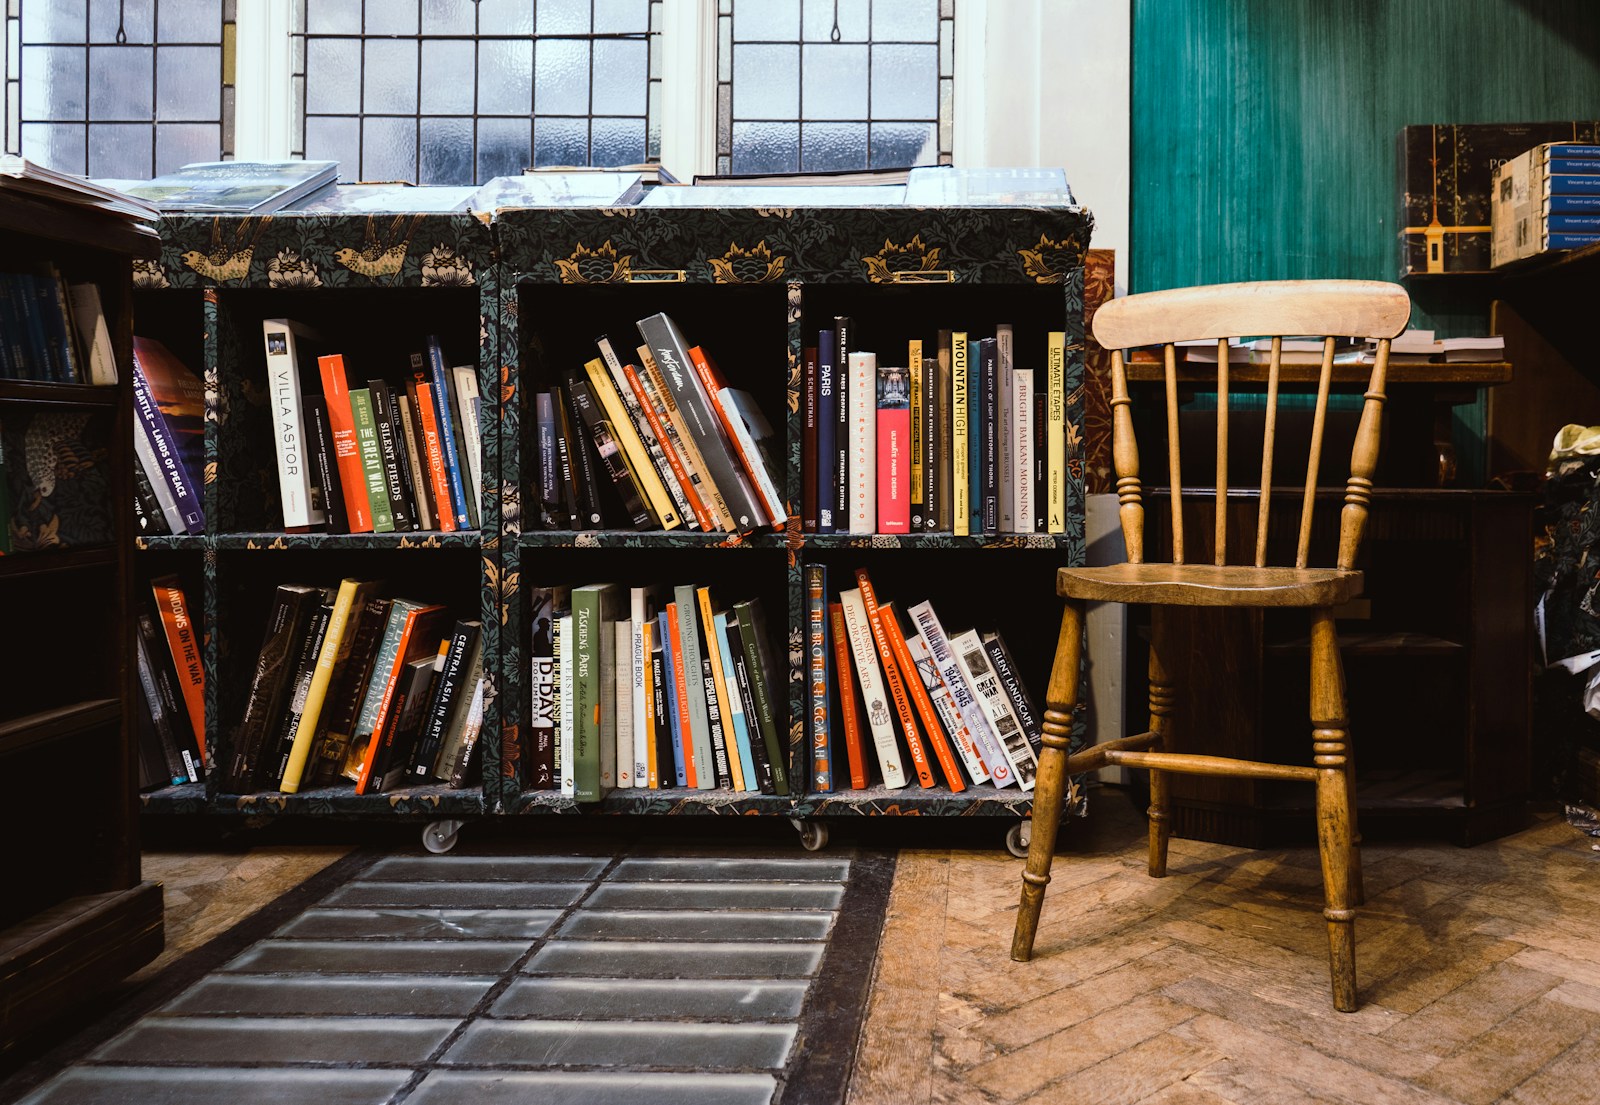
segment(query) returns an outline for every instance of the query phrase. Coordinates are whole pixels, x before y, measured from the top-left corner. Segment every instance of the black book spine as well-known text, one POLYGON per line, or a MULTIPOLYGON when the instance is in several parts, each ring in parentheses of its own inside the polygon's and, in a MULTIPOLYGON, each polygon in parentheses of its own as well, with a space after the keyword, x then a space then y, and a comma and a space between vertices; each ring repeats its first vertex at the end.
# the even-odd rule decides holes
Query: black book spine
POLYGON ((835 419, 835 454, 832 461, 836 477, 834 511, 835 524, 840 533, 848 530, 849 508, 849 463, 850 443, 849 400, 850 375, 848 353, 855 339, 853 321, 849 316, 834 316, 835 364, 833 375, 836 408, 835 419))
POLYGON ((732 648, 736 688, 730 686, 730 693, 739 693, 750 734, 750 747, 755 763, 756 779, 759 790, 765 794, 775 794, 772 769, 765 742, 761 734, 754 695, 750 684, 748 667, 742 644, 742 632, 737 614, 730 614, 728 621, 728 633, 732 648))
POLYGON ((654 730, 652 736, 657 755, 657 779, 658 789, 669 789, 674 785, 676 764, 671 735, 671 722, 665 684, 666 675, 664 649, 659 638, 652 634, 651 668, 654 709, 654 730))
POLYGON ((1034 533, 1047 533, 1048 497, 1046 493, 1048 465, 1047 440, 1048 427, 1047 414, 1048 388, 1037 386, 1039 378, 1036 373, 1036 386, 1034 392, 1034 456, 1035 460, 1034 497, 1035 501, 1034 522, 1034 533))
MULTIPOLYGON (((166 728, 176 746, 185 782, 199 782, 205 776, 198 747, 172 664, 169 648, 154 615, 142 611, 137 618, 138 632, 144 646, 145 656, 166 722, 166 728)), ((162 721, 158 716, 158 729, 162 721)))
POLYGON ((802 528, 805 533, 817 532, 818 526, 818 445, 817 430, 818 408, 818 360, 816 348, 807 347, 802 351, 803 363, 802 388, 803 418, 802 457, 802 528))
POLYGON ((246 793, 255 789, 264 745, 283 705, 285 684, 289 678, 297 634, 303 630, 306 618, 304 592, 292 586, 281 586, 277 590, 257 659, 242 718, 233 735, 232 751, 222 783, 229 793, 246 793))
POLYGON ((996 633, 985 633, 981 638, 986 652, 1017 717, 1023 732, 1037 756, 1042 748, 1042 717, 1016 670, 1014 662, 1002 638, 996 633))
POLYGON ((331 533, 349 533, 344 495, 335 458, 335 453, 325 397, 307 393, 304 405, 309 425, 312 472, 316 479, 312 495, 319 496, 326 518, 325 529, 331 533))
POLYGON ((177 739, 172 729, 171 714, 166 705, 156 678, 150 647, 145 635, 143 621, 148 620, 141 616, 135 639, 135 654, 137 674, 147 713, 160 747, 167 779, 171 784, 180 785, 190 781, 187 767, 180 752, 177 739))
POLYGON ((439 675, 412 761, 410 777, 414 782, 424 780, 432 776, 454 701, 464 680, 466 663, 478 630, 477 626, 468 622, 456 622, 444 665, 439 675))
POLYGON ((922 409, 920 414, 923 424, 923 469, 922 473, 923 509, 923 529, 932 533, 938 529, 939 506, 938 467, 944 455, 939 446, 938 431, 942 405, 939 400, 939 375, 936 357, 924 357, 922 365, 922 409))
POLYGON ((952 351, 953 335, 951 330, 938 330, 936 352, 937 406, 936 414, 938 423, 935 433, 938 442, 936 451, 938 459, 936 497, 939 509, 935 517, 936 530, 942 532, 953 532, 953 483, 952 372, 952 351))
POLYGON ((710 733, 717 789, 732 790, 734 786, 727 747, 727 736, 722 725, 718 699, 709 654, 703 654, 701 659, 703 694, 707 707, 707 717, 710 733))
POLYGON ((574 378, 569 378, 565 386, 559 390, 564 400, 563 434, 566 440, 576 507, 574 511, 574 529, 586 530, 604 528, 604 519, 599 500, 596 468, 598 464, 572 384, 574 378))
POLYGON ((559 509, 556 513, 557 529, 580 529, 575 474, 571 448, 570 426, 564 393, 557 388, 550 391, 554 410, 557 465, 557 480, 560 493, 559 509))
POLYGON ((536 479, 539 505, 538 524, 541 529, 553 530, 567 528, 567 523, 560 520, 563 513, 561 488, 562 484, 561 459, 559 454, 557 425, 554 406, 554 396, 548 392, 540 392, 534 398, 535 441, 537 465, 536 479))
POLYGON ((634 482, 610 424, 591 392, 586 381, 571 373, 566 380, 566 386, 578 414, 587 427, 601 465, 618 493, 635 529, 644 530, 656 528, 634 482))
POLYGON ((271 764, 270 777, 253 779, 255 787, 276 788, 281 782, 284 767, 289 759, 295 735, 302 717, 307 693, 332 615, 333 594, 323 591, 320 604, 313 613, 309 624, 301 639, 294 666, 292 680, 288 686, 280 724, 272 746, 273 755, 259 757, 255 772, 258 777, 262 769, 271 764))
POLYGON ((408 532, 417 529, 417 515, 408 485, 410 481, 403 478, 397 418, 390 389, 383 380, 369 380, 368 385, 372 401, 386 492, 389 497, 395 532, 408 532))
POLYGON ((980 431, 980 469, 978 476, 981 482, 981 528, 984 535, 993 535, 999 532, 999 476, 1000 466, 998 432, 999 422, 998 347, 996 339, 986 338, 979 341, 979 385, 982 389, 982 415, 980 431))
POLYGON ((135 518, 138 531, 141 535, 157 535, 166 534, 170 532, 151 484, 141 464, 134 462, 133 467, 135 490, 134 504, 135 518))

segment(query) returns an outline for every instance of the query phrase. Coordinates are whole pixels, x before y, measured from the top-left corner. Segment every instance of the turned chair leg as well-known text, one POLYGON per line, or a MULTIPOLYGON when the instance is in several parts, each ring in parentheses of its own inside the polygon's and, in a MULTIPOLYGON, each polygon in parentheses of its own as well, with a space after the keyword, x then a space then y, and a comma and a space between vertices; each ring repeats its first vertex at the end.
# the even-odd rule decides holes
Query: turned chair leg
POLYGON ((1339 1011, 1352 1012, 1357 1008, 1354 935, 1354 911, 1351 898, 1352 814, 1353 807, 1348 772, 1348 741, 1344 682, 1332 611, 1325 608, 1312 611, 1311 648, 1311 714, 1313 729, 1313 760, 1317 770, 1316 791, 1319 847, 1325 887, 1325 909, 1330 945, 1330 971, 1334 1004, 1339 1011))
POLYGON ((1049 881, 1066 780, 1066 764, 1079 683, 1083 617, 1083 603, 1068 599, 1064 609, 1047 692, 1042 727, 1043 748, 1034 788, 1030 845, 1024 873, 1020 907, 1011 952, 1012 959, 1021 962, 1031 959, 1044 894, 1049 881))
MULTIPOLYGON (((1170 741, 1177 695, 1168 660, 1164 611, 1156 607, 1152 612, 1151 643, 1149 653, 1148 675, 1149 729, 1156 737, 1150 751, 1171 751, 1170 741)), ((1151 768, 1149 772, 1150 803, 1148 808, 1149 830, 1148 872, 1151 877, 1164 877, 1166 873, 1170 825, 1167 772, 1151 768)))

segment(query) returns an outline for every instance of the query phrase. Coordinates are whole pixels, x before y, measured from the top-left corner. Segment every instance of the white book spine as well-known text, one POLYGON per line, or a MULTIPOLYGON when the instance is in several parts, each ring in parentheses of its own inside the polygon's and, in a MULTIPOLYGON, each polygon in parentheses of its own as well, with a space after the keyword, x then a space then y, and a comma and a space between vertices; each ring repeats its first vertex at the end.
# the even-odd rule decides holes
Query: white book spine
POLYGON ((170 533, 183 534, 187 532, 183 517, 163 473, 153 448, 136 412, 134 416, 133 439, 136 458, 143 469, 154 494, 170 533))
POLYGON ((1013 406, 1014 371, 1013 354, 1013 327, 1009 324, 999 324, 996 328, 997 376, 996 413, 999 462, 998 485, 999 533, 1016 532, 1014 499, 1017 465, 1015 412, 1013 406))
POLYGON ((480 408, 476 366, 456 366, 451 369, 462 425, 462 432, 467 470, 463 475, 470 480, 470 492, 477 509, 481 511, 482 480, 480 408))
POLYGON ((574 665, 572 661, 573 617, 569 613, 558 620, 556 668, 558 675, 558 770, 562 796, 575 798, 576 793, 574 763, 574 716, 573 705, 574 683, 574 665))
POLYGON ((618 786, 618 722, 617 695, 619 658, 616 649, 615 619, 607 621, 604 616, 605 608, 602 601, 602 618, 597 636, 599 659, 599 786, 601 795, 618 786))
POLYGON ((905 640, 923 683, 946 731, 956 746, 968 774, 975 783, 988 782, 989 776, 970 732, 962 720, 948 690, 939 675, 931 654, 920 633, 912 633, 905 640))
POLYGON ((68 296, 72 314, 88 364, 91 385, 107 385, 117 383, 117 374, 114 351, 97 285, 93 283, 68 285, 68 296))
POLYGON ((876 424, 877 365, 876 354, 871 352, 851 352, 848 359, 849 447, 849 533, 855 535, 873 535, 876 525, 876 483, 877 469, 876 424))
POLYGON ((267 319, 263 321, 269 402, 273 418, 273 437, 277 462, 284 527, 306 527, 326 521, 324 512, 310 505, 310 466, 306 448, 308 444, 304 423, 295 331, 287 319, 267 319))
POLYGON ((635 780, 635 762, 634 689, 637 654, 634 645, 633 623, 631 619, 614 622, 614 679, 605 692, 614 699, 615 738, 613 757, 616 778, 615 787, 630 788, 639 785, 635 780))
POLYGON ((733 428, 736 449, 742 454, 743 462, 747 470, 754 475, 759 500, 768 517, 769 525, 782 526, 786 520, 783 500, 765 465, 729 388, 724 387, 718 394, 718 400, 727 416, 729 425, 733 428))
POLYGON ((968 630, 950 639, 959 661, 963 666, 1015 772, 1021 789, 1025 791, 1033 789, 1037 770, 1036 757, 1014 712, 998 675, 993 669, 977 630, 968 630))
POLYGON ((408 396, 397 391, 395 402, 404 448, 404 460, 412 476, 413 491, 420 529, 427 531, 435 530, 437 524, 431 504, 431 477, 417 449, 411 402, 408 396))
POLYGON ((692 523, 695 517, 689 506, 688 500, 667 459, 665 451, 628 380, 626 372, 609 338, 602 336, 595 341, 608 374, 628 416, 634 427, 664 490, 673 503, 679 517, 687 524, 692 523))
POLYGON ((1034 477, 1035 458, 1034 373, 1033 369, 1015 369, 1012 376, 1012 422, 1015 450, 1013 494, 1013 516, 1014 532, 1028 533, 1034 531, 1036 492, 1034 477))
POLYGON ((978 695, 930 603, 926 601, 909 608, 908 612, 932 655, 936 668, 981 756, 984 765, 997 788, 1008 786, 1016 781, 1016 774, 1001 745, 978 695))
POLYGON ((646 719, 650 713, 646 698, 646 676, 650 663, 650 657, 645 647, 646 628, 650 615, 648 608, 648 593, 646 589, 635 587, 630 590, 630 620, 629 649, 632 667, 629 685, 633 720, 633 748, 628 752, 633 762, 633 787, 648 786, 649 760, 649 745, 653 735, 646 719))
POLYGON ((841 592, 840 598, 857 674, 858 687, 864 703, 885 787, 892 789, 906 786, 908 781, 900 755, 894 732, 892 717, 862 594, 858 587, 841 592))

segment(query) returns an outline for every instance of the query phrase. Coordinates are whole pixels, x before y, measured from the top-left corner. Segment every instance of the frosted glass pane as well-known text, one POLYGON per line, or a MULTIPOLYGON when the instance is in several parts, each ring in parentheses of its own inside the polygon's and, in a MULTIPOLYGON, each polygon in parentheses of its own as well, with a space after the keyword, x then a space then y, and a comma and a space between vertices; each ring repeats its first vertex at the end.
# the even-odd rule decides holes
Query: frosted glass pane
POLYGON ((216 124, 194 123, 164 124, 156 126, 156 147, 155 170, 157 175, 170 172, 186 164, 219 160, 222 152, 220 130, 216 124))
POLYGON ((305 120, 305 157, 310 160, 334 160, 340 163, 339 180, 349 182, 359 179, 360 128, 358 119, 346 117, 312 117, 305 120))
POLYGON ((590 33, 590 0, 535 0, 535 30, 538 35, 585 34, 590 33))
POLYGON ((644 114, 646 103, 647 65, 648 60, 646 44, 642 41, 597 41, 594 45, 594 72, 591 110, 597 115, 622 114, 644 114))
POLYGON ((221 12, 217 0, 160 0, 157 10, 157 34, 159 42, 186 43, 219 43, 221 39, 221 12))
POLYGON ((871 31, 874 42, 900 41, 905 42, 935 42, 938 34, 938 12, 936 0, 873 0, 871 7, 871 31))
POLYGON ((480 0, 478 6, 479 34, 531 34, 533 30, 534 0, 480 0))
POLYGON ((734 6, 733 18, 733 34, 736 41, 767 41, 796 42, 800 27, 799 0, 761 0, 754 2, 747 1, 734 6))
POLYGON ((362 109, 367 114, 416 114, 418 93, 417 42, 409 40, 368 39, 365 43, 364 94, 362 109))
POLYGON ((361 30, 361 0, 305 0, 307 32, 311 34, 359 34, 361 30))
POLYGON ((81 42, 85 31, 86 7, 85 0, 30 0, 21 7, 21 30, 23 41, 33 43, 62 42, 81 42))
POLYGON ((152 126, 148 123, 133 124, 92 124, 89 129, 87 174, 93 177, 146 178, 151 175, 152 159, 152 126))
POLYGON ((476 29, 476 5, 470 0, 422 0, 421 27, 423 34, 474 34, 476 29))
POLYGON ((590 163, 597 166, 613 166, 635 164, 645 161, 645 124, 642 118, 622 119, 595 118, 592 122, 592 146, 590 163))
POLYGON ((537 167, 568 165, 584 165, 588 163, 587 135, 588 119, 573 119, 538 117, 535 121, 535 137, 534 162, 537 167))
POLYGON ((725 82, 730 81, 732 77, 732 53, 731 18, 718 18, 718 82, 725 82))
POLYGON ((801 169, 808 172, 857 169, 866 168, 868 163, 867 128, 866 123, 807 123, 802 126, 802 158, 801 169))
MULTIPOLYGON (((865 42, 869 36, 869 0, 838 0, 838 24, 841 34, 841 42, 865 42)), ((834 0, 804 0, 804 40, 808 42, 830 42, 835 14, 834 0)))
POLYGON ((734 50, 733 110, 735 119, 793 119, 799 116, 799 46, 735 45, 734 50))
POLYGON ((932 120, 937 118, 937 46, 877 45, 870 46, 872 58, 871 79, 871 118, 932 120))
POLYGON ((469 118, 423 118, 421 122, 421 156, 418 183, 422 185, 465 185, 474 183, 472 152, 473 121, 469 118))
POLYGON ((661 82, 654 82, 650 85, 649 100, 649 113, 647 119, 647 159, 659 159, 661 144, 661 82))
POLYGON ((526 40, 480 40, 478 58, 478 113, 483 114, 529 115, 532 109, 532 71, 533 43, 526 40))
MULTIPOLYGON (((109 46, 89 48, 89 113, 91 118, 124 121, 149 120, 152 115, 152 82, 153 50, 148 47, 109 46)), ((96 175, 111 176, 116 174, 98 173, 96 175)))
POLYGON ((157 118, 165 121, 218 120, 221 116, 221 47, 198 46, 194 47, 158 47, 157 52, 157 118))
POLYGON ((552 114, 585 115, 589 114, 589 44, 583 41, 541 40, 537 43, 535 56, 536 66, 534 92, 536 108, 540 115, 552 114))
POLYGON ((359 113, 360 41, 355 39, 313 39, 307 43, 306 76, 306 112, 311 113, 359 113))
POLYGON ((85 125, 79 124, 24 123, 21 127, 21 152, 23 157, 61 172, 85 174, 85 125))
POLYGON ((594 33, 609 34, 644 32, 649 30, 649 0, 594 0, 594 33))
POLYGON ((871 168, 893 168, 936 164, 938 159, 937 132, 935 123, 873 123, 871 129, 870 152, 871 168))
POLYGON ((382 3, 368 3, 365 9, 366 33, 381 35, 416 35, 419 27, 418 0, 382 0, 382 3))
POLYGON ((798 170, 798 123, 734 123, 732 137, 732 173, 789 172, 798 170))
POLYGON ((474 44, 470 41, 428 39, 421 42, 421 74, 420 106, 423 114, 471 114, 474 110, 474 83, 471 79, 476 62, 474 44))
POLYGON ((800 116, 805 119, 864 119, 868 117, 868 47, 859 45, 805 45, 802 64, 803 94, 800 116))
POLYGON ((86 48, 80 47, 23 47, 21 62, 21 116, 26 119, 84 121, 85 115, 86 48))
MULTIPOLYGON (((91 0, 89 7, 89 41, 96 43, 115 43, 120 10, 128 44, 150 44, 154 38, 154 0, 91 0)), ((39 0, 29 0, 28 7, 40 7, 39 0)))
POLYGON ((368 116, 365 120, 362 139, 363 146, 360 179, 368 181, 414 181, 417 169, 416 120, 408 118, 400 119, 368 116))
POLYGON ((496 176, 517 175, 533 163, 530 120, 524 119, 482 119, 478 123, 477 181, 482 182, 496 176))

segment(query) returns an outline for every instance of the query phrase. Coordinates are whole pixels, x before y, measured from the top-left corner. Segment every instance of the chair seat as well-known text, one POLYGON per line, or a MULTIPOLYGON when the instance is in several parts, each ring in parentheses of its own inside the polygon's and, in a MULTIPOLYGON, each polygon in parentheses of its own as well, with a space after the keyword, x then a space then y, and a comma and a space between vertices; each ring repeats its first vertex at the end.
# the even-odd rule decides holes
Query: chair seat
POLYGON ((1363 590, 1363 572, 1350 570, 1156 563, 1058 569, 1057 590, 1059 597, 1122 603, 1189 606, 1316 607, 1338 605, 1358 596, 1363 590))

